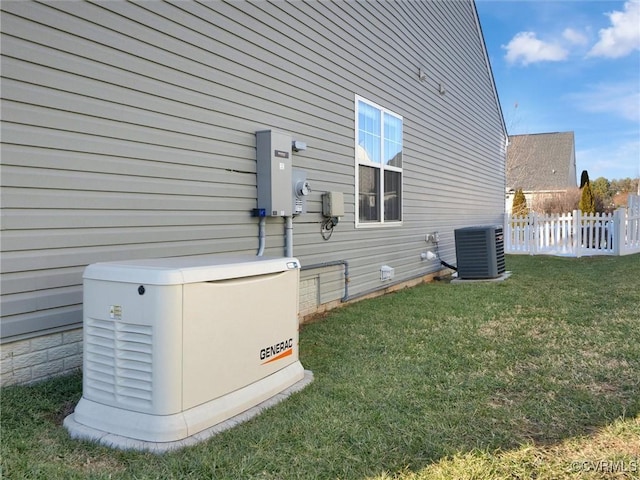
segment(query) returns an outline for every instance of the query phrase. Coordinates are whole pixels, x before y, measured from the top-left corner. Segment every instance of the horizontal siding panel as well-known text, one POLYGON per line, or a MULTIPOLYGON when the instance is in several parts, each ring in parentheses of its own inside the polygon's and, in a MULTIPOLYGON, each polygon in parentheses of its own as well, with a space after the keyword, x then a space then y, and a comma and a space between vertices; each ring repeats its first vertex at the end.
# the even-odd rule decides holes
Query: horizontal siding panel
POLYGON ((0 321, 0 325, 3 340, 20 335, 24 335, 59 328, 76 328, 82 324, 82 305, 72 305, 64 307, 36 312, 30 312, 25 314, 2 317, 0 321))
MULTIPOLYGON (((191 118, 179 116, 174 108, 168 109, 166 101, 161 101, 151 95, 149 100, 155 100, 170 112, 164 113, 153 109, 161 106, 146 103, 144 108, 133 107, 123 102, 140 95, 122 89, 118 94, 121 104, 117 104, 88 96, 78 94, 77 85, 82 81, 74 82, 76 93, 70 93, 53 87, 47 71, 40 68, 24 68, 26 78, 29 71, 43 82, 49 83, 47 87, 32 84, 24 85, 18 80, 9 80, 4 83, 6 88, 5 101, 15 102, 20 110, 11 119, 17 123, 32 123, 24 120, 34 120, 27 117, 37 108, 41 109, 50 117, 38 118, 42 124, 62 125, 56 121, 56 116, 64 115, 70 118, 69 126, 64 122, 65 129, 73 131, 86 131, 74 126, 71 120, 75 118, 93 123, 84 127, 89 128, 94 124, 98 126, 103 125, 100 120, 116 122, 109 130, 100 132, 101 136, 117 137, 124 130, 134 127, 150 127, 159 131, 157 135, 168 134, 186 136, 186 141, 194 143, 184 150, 209 152, 213 141, 222 141, 229 142, 233 137, 229 138, 227 131, 231 122, 241 123, 236 118, 227 115, 228 123, 224 126, 211 123, 212 111, 204 111, 200 116, 192 114, 191 118)), ((152 142, 153 136, 146 143, 165 145, 170 138, 163 138, 159 141, 152 142)), ((246 135, 235 134, 237 142, 246 141, 246 135)), ((102 90, 102 85, 90 85, 86 88, 95 92, 96 88, 102 90)), ((59 74, 61 84, 66 79, 59 74)), ((246 152, 245 148, 238 151, 246 152)))
POLYGON ((187 27, 183 31, 174 24, 174 37, 205 48, 233 64, 253 71, 238 76, 243 79, 263 73, 272 78, 284 78, 287 85, 298 87, 289 91, 293 99, 300 99, 312 106, 316 105, 326 112, 323 101, 344 102, 344 97, 334 88, 344 83, 344 72, 336 68, 339 58, 329 61, 317 61, 326 50, 320 47, 315 36, 297 35, 295 43, 291 43, 289 31, 295 26, 289 23, 286 30, 277 26, 283 16, 270 19, 267 10, 273 9, 274 5, 266 2, 243 3, 239 8, 231 3, 213 2, 205 5, 193 2, 172 5, 161 3, 147 4, 148 8, 187 27), (291 57, 296 59, 295 68, 291 68, 291 57), (265 52, 270 53, 268 62, 264 62, 265 52), (313 91, 306 89, 306 85, 313 85, 313 91))
MULTIPOLYGON (((425 50, 415 50, 419 57, 407 62, 397 54, 385 55, 381 65, 395 67, 384 71, 386 78, 393 78, 398 76, 398 71, 403 73, 397 82, 389 83, 382 89, 386 94, 385 96, 397 99, 396 105, 403 110, 399 113, 406 114, 407 110, 413 114, 419 115, 421 110, 413 110, 413 106, 423 104, 427 95, 417 96, 414 88, 410 89, 406 79, 407 64, 416 66, 412 77, 420 86, 422 90, 428 88, 417 81, 417 66, 423 67, 425 50), (414 101, 407 102, 405 98, 414 96, 414 101)), ((404 45, 412 44, 410 41, 403 41, 402 35, 411 29, 404 28, 393 33, 398 33, 392 39, 383 35, 383 39, 378 41, 377 48, 384 48, 386 42, 392 44, 395 48, 394 52, 404 49, 404 45)), ((368 28, 373 38, 369 41, 373 44, 382 33, 389 30, 384 22, 376 24, 374 15, 367 15, 363 25, 374 24, 368 28)), ((433 117, 435 125, 446 124, 447 128, 443 133, 450 136, 450 123, 456 120, 456 116, 438 118, 443 109, 435 109, 430 111, 429 119, 433 117)), ((350 4, 346 2, 339 7, 348 10, 339 17, 345 19, 357 13, 350 4)), ((451 65, 450 57, 441 59, 442 63, 438 63, 436 68, 440 69, 445 65, 451 65)), ((371 9, 375 8, 375 3, 358 5, 358 9, 364 8, 371 9)), ((421 34, 428 35, 428 30, 417 29, 421 34)), ((427 66, 429 73, 438 71, 427 66)), ((437 37, 434 42, 442 42, 442 37, 437 37)), ((469 134, 465 131, 461 131, 464 137, 469 134)), ((431 88, 437 88, 437 81, 431 88)))
POLYGON ((4 123, 2 130, 3 139, 10 138, 9 144, 26 146, 31 145, 40 148, 50 148, 56 150, 89 153, 100 155, 117 156, 131 160, 144 159, 157 159, 168 162, 177 161, 178 156, 188 157, 191 153, 195 153, 195 158, 203 158, 202 154, 207 154, 209 160, 203 164, 219 160, 221 167, 226 165, 232 169, 236 159, 224 164, 224 156, 219 154, 224 149, 214 149, 209 152, 184 151, 167 146, 156 146, 140 141, 129 141, 122 139, 116 139, 103 136, 91 136, 80 133, 27 125, 19 125, 4 123))
POLYGON ((41 127, 55 129, 62 132, 71 132, 118 141, 133 142, 145 139, 144 143, 167 147, 182 151, 210 152, 210 141, 195 135, 186 135, 176 131, 166 130, 161 130, 143 125, 137 125, 116 120, 77 115, 51 109, 5 101, 3 105, 3 120, 8 123, 27 125, 31 127, 41 127))
POLYGON ((189 255, 204 255, 214 253, 224 253, 255 254, 258 240, 257 235, 253 238, 239 238, 219 240, 165 242, 150 244, 114 245, 95 247, 55 249, 43 251, 31 251, 9 252, 3 253, 3 273, 85 266, 96 262, 121 260, 137 258, 153 258, 189 255))
POLYGON ((187 229, 183 226, 173 227, 148 227, 141 231, 139 227, 120 228, 50 229, 38 231, 8 231, 3 234, 3 250, 15 252, 29 250, 55 249, 73 247, 88 247, 107 246, 115 244, 128 245, 201 240, 218 241, 226 239, 236 239, 244 237, 257 237, 257 227, 246 223, 242 225, 191 226, 187 229))
MULTIPOLYGON (((104 116, 118 107, 129 113, 135 112, 137 116, 151 115, 156 123, 162 120, 164 116, 192 125, 198 124, 198 130, 207 129, 206 137, 235 144, 245 142, 245 133, 234 131, 233 127, 241 128, 244 124, 240 118, 255 113, 256 106, 242 108, 228 100, 215 98, 211 93, 225 94, 225 88, 210 85, 201 93, 186 89, 179 85, 172 86, 157 80, 150 80, 127 71, 99 64, 86 68, 87 62, 79 62, 78 71, 74 72, 73 83, 69 85, 69 73, 58 71, 55 67, 61 63, 67 64, 78 60, 72 56, 55 51, 43 53, 32 45, 9 38, 4 43, 16 42, 15 49, 21 52, 21 58, 9 58, 3 65, 4 74, 17 82, 28 82, 22 89, 35 92, 53 90, 59 95, 67 93, 75 99, 73 109, 82 108, 89 113, 104 104, 109 105, 97 115, 104 116), (30 58, 27 54, 32 51, 38 53, 43 58, 30 58), (214 115, 218 111, 225 115, 214 115)), ((17 91, 10 95, 19 99, 23 96, 17 91)), ((53 99, 48 99, 48 105, 60 103, 53 99)), ((118 116, 123 116, 121 111, 118 116)))
POLYGON ((56 288, 35 292, 35 296, 32 292, 12 295, 2 295, 0 305, 3 315, 14 315, 18 314, 52 309, 60 307, 65 307, 69 305, 78 305, 82 304, 82 289, 80 285, 70 287, 56 288))
POLYGON ((86 190, 131 193, 162 193, 166 195, 182 195, 232 197, 254 197, 256 190, 254 186, 223 183, 224 174, 219 178, 217 182, 191 181, 163 178, 149 178, 115 174, 97 174, 89 172, 67 172, 59 170, 22 167, 8 165, 3 167, 3 182, 14 187, 45 188, 67 190, 86 190))
MULTIPOLYGON (((476 29, 472 5, 462 2, 415 2, 401 8, 394 2, 388 8, 396 10, 395 15, 406 25, 413 25, 415 28, 405 28, 397 38, 397 48, 403 48, 399 45, 420 45, 421 39, 415 37, 414 32, 418 32, 429 41, 440 46, 426 51, 412 49, 412 63, 422 66, 428 73, 428 84, 435 89, 441 82, 449 93, 442 97, 436 96, 436 100, 444 100, 451 115, 444 120, 448 130, 449 123, 466 118, 475 106, 491 102, 493 93, 489 81, 480 86, 477 78, 487 74, 482 47, 476 29), (431 22, 430 29, 423 29, 415 20, 425 15, 438 20, 431 22), (464 63, 452 61, 463 51, 466 57, 464 63), (412 15, 408 12, 412 9, 418 10, 419 15, 412 15), (426 53, 429 62, 426 66, 422 65, 426 53), (460 28, 461 23, 465 24, 465 28, 460 28), (446 10, 441 7, 446 6, 446 10)), ((493 128, 494 123, 487 120, 486 116, 479 116, 477 120, 483 124, 493 128)), ((471 124, 470 131, 478 133, 481 140, 484 129, 471 124)), ((380 4, 372 3, 367 5, 372 9, 380 8, 380 4)), ((384 23, 380 23, 378 28, 384 28, 384 23)), ((465 138, 470 134, 463 131, 465 138)))
POLYGON ((244 161, 237 160, 232 164, 233 168, 218 166, 218 158, 208 157, 209 167, 201 166, 180 164, 174 155, 175 163, 140 160, 133 162, 129 159, 102 155, 98 157, 93 155, 81 152, 58 151, 42 148, 34 148, 26 146, 4 145, 2 153, 7 160, 6 165, 52 169, 63 171, 68 171, 71 176, 77 172, 124 175, 132 177, 144 177, 203 182, 204 181, 256 186, 255 159, 244 161))
MULTIPOLYGON (((40 50, 36 50, 43 58, 29 58, 23 55, 20 59, 8 59, 6 63, 7 76, 18 82, 30 82, 11 91, 11 98, 29 103, 36 103, 40 96, 47 95, 46 89, 55 89, 57 95, 39 103, 55 108, 68 109, 69 105, 87 115, 109 118, 128 123, 155 124, 160 128, 168 129, 177 128, 189 134, 221 140, 241 142, 246 139, 240 132, 229 134, 229 130, 241 130, 247 122, 260 117, 271 117, 274 113, 273 98, 255 99, 245 106, 231 100, 239 94, 226 86, 214 84, 203 85, 201 95, 181 87, 186 78, 175 78, 176 85, 170 89, 159 80, 153 81, 143 78, 137 80, 130 72, 113 69, 113 84, 103 77, 98 80, 84 75, 95 75, 95 68, 87 72, 77 71, 73 84, 74 92, 69 92, 68 74, 55 70, 54 65, 68 61, 69 56, 53 51, 48 55, 41 54, 40 50), (65 96, 73 98, 73 103, 63 102, 65 96), (117 102, 108 101, 110 97, 117 98, 117 102), (146 90, 141 90, 141 86, 147 86, 146 90), (123 81, 132 76, 129 82, 123 81)), ((309 118, 316 118, 312 126, 328 132, 335 131, 344 119, 326 120, 317 115, 322 114, 317 108, 312 109, 308 103, 300 101, 299 106, 301 110, 293 113, 287 120, 291 125, 309 123, 309 118)), ((35 49, 30 44, 20 45, 19 41, 8 37, 9 41, 17 43, 15 49, 28 52, 35 49)), ((266 88, 270 81, 265 80, 266 88)))
MULTIPOLYGON (((35 39, 42 44, 60 48, 67 52, 53 51, 42 54, 46 49, 22 46, 20 58, 55 69, 62 61, 66 65, 77 63, 73 73, 93 79, 99 71, 101 80, 128 88, 135 91, 150 92, 165 98, 179 98, 185 95, 195 97, 201 92, 201 100, 189 104, 214 107, 220 103, 232 112, 239 109, 243 105, 229 100, 238 97, 238 93, 251 94, 252 98, 250 109, 245 108, 245 116, 257 110, 273 113, 273 104, 286 105, 289 110, 296 107, 296 97, 291 94, 290 85, 295 82, 278 80, 264 71, 269 67, 249 69, 248 65, 256 65, 256 57, 249 57, 244 61, 225 61, 223 54, 217 48, 215 68, 209 65, 211 51, 202 51, 203 56, 194 60, 170 53, 156 46, 171 47, 173 39, 164 35, 154 44, 141 42, 111 31, 105 36, 99 35, 99 29, 91 30, 95 39, 80 38, 71 43, 64 35, 54 29, 44 37, 43 28, 38 28, 31 35, 42 35, 43 39, 35 39), (91 65, 97 59, 123 58, 122 52, 134 51, 120 67, 103 63, 91 65), (137 47, 129 45, 127 50, 121 50, 122 41, 137 42, 137 47), (133 74, 129 70, 146 72, 144 76, 133 74), (68 54, 84 57, 82 62, 68 54), (108 42, 112 47, 104 46, 101 42, 108 42), (225 72, 232 71, 233 75, 225 72)), ((305 96, 297 101, 304 112, 318 102, 318 94, 305 96)), ((28 33, 29 23, 6 33, 20 37, 28 33)), ((179 40, 176 45, 187 48, 193 53, 202 50, 179 40)), ((283 58, 283 66, 271 73, 282 76, 283 68, 289 68, 288 61, 283 58)), ((327 122, 325 127, 330 128, 331 124, 327 122)), ((320 113, 317 118, 324 118, 320 113)))
MULTIPOLYGON (((305 170, 312 189, 306 213, 294 219, 294 253, 304 265, 342 259, 349 261, 352 296, 390 284, 380 281, 380 265, 389 264, 399 281, 437 270, 438 263, 421 261, 425 233, 440 232, 439 255, 455 264, 454 229, 465 225, 499 223, 504 205, 504 133, 473 4, 469 2, 291 2, 65 3, 4 2, 2 6, 3 216, 2 300, 13 314, 2 319, 3 337, 70 325, 81 321, 78 296, 84 266, 99 261, 219 253, 256 253, 259 221, 249 215, 256 206, 255 131, 269 128, 292 133, 292 137, 307 143, 308 149, 293 155, 293 166, 305 170), (404 117, 403 225, 355 229, 354 94, 362 95, 404 117), (344 193, 345 213, 329 241, 321 240, 321 193, 334 190, 344 193), (427 82, 418 80, 418 67, 428 72, 427 82), (437 92, 440 82, 447 89, 443 96, 437 92)), ((319 270, 321 301, 339 300, 345 291, 342 268, 319 270)), ((268 218, 265 255, 284 254, 284 221, 268 218)))
MULTIPOLYGON (((334 156, 333 161, 341 161, 341 164, 337 164, 330 161, 325 157, 315 157, 311 158, 307 161, 299 161, 299 165, 294 164, 294 168, 299 168, 307 171, 314 183, 314 191, 320 191, 321 189, 337 191, 343 191, 347 188, 353 192, 354 184, 353 180, 355 168, 352 163, 353 159, 353 155, 334 156), (316 169, 305 168, 305 165, 312 165, 316 165, 316 169), (323 167, 323 170, 317 170, 318 166, 323 167)), ((298 158, 295 162, 298 163, 298 158)))
POLYGON ((3 273, 0 283, 0 291, 5 295, 16 294, 26 292, 30 292, 37 295, 39 291, 44 291, 48 289, 54 289, 63 287, 76 286, 82 284, 82 274, 85 266, 79 267, 31 271, 29 272, 3 273))
MULTIPOLYGON (((256 198, 235 198, 223 197, 166 195, 162 193, 147 194, 106 191, 92 192, 79 190, 75 191, 55 190, 44 188, 40 189, 12 187, 4 185, 2 189, 1 197, 5 213, 9 209, 15 209, 17 215, 23 209, 31 209, 35 208, 71 210, 78 209, 138 211, 169 210, 213 212, 223 210, 234 212, 248 212, 257 206, 256 198)), ((31 227, 39 228, 38 223, 31 227)))
POLYGON ((344 272, 339 270, 320 273, 319 278, 319 301, 321 304, 344 298, 345 291, 344 272))

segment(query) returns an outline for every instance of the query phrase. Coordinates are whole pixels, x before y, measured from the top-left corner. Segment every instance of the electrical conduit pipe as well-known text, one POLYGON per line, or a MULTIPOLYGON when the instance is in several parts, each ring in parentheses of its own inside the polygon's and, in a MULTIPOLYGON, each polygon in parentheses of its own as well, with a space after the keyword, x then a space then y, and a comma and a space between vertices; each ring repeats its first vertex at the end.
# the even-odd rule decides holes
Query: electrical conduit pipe
POLYGON ((293 257, 293 225, 292 216, 287 216, 289 217, 285 217, 285 257, 293 257))

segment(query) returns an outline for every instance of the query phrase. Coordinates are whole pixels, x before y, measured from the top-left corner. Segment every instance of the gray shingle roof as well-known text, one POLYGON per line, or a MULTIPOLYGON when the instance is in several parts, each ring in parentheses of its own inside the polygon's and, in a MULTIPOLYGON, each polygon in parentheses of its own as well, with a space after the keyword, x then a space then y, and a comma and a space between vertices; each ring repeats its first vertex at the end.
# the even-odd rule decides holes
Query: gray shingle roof
POLYGON ((573 132, 561 132, 557 133, 545 133, 509 136, 509 145, 507 149, 506 180, 507 189, 514 189, 521 188, 525 191, 558 190, 564 190, 570 187, 576 187, 575 146, 573 132))

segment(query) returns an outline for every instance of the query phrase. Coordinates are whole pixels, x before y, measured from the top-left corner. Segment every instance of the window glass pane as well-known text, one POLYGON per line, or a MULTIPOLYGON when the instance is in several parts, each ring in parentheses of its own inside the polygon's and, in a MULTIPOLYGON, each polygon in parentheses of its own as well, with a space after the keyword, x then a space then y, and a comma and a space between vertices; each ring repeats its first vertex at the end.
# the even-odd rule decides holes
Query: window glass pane
POLYGON ((358 172, 358 211, 357 221, 364 223, 400 222, 402 214, 402 164, 403 122, 402 118, 390 112, 371 104, 365 100, 356 99, 357 130, 356 135, 356 156, 358 172))
POLYGON ((358 105, 358 148, 357 157, 359 162, 366 162, 381 163, 380 143, 381 129, 381 112, 376 108, 359 100, 358 105))
POLYGON ((384 175, 384 221, 401 221, 401 200, 402 176, 400 172, 385 170, 384 175))
POLYGON ((380 195, 380 169, 378 168, 363 166, 359 166, 359 220, 363 222, 380 220, 380 206, 378 202, 380 195))
POLYGON ((384 158, 385 164, 397 167, 402 167, 402 119, 386 113, 384 115, 384 158))

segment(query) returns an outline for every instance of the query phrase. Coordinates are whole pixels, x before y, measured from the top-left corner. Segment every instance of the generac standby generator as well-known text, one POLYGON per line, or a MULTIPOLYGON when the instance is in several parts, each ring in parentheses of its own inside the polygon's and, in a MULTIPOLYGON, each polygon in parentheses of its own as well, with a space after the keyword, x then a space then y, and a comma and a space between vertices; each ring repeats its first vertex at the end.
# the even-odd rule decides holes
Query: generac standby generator
POLYGON ((474 226, 454 230, 458 278, 463 279, 489 279, 498 277, 505 272, 504 238, 502 226, 474 226))
POLYGON ((298 327, 297 312, 299 273, 299 262, 294 258, 196 256, 100 263, 87 266, 84 275, 84 327, 83 394, 74 412, 64 422, 74 437, 95 439, 106 433, 137 440, 153 442, 170 442, 186 438, 238 414, 279 393, 303 379, 304 371, 298 359, 298 327))

